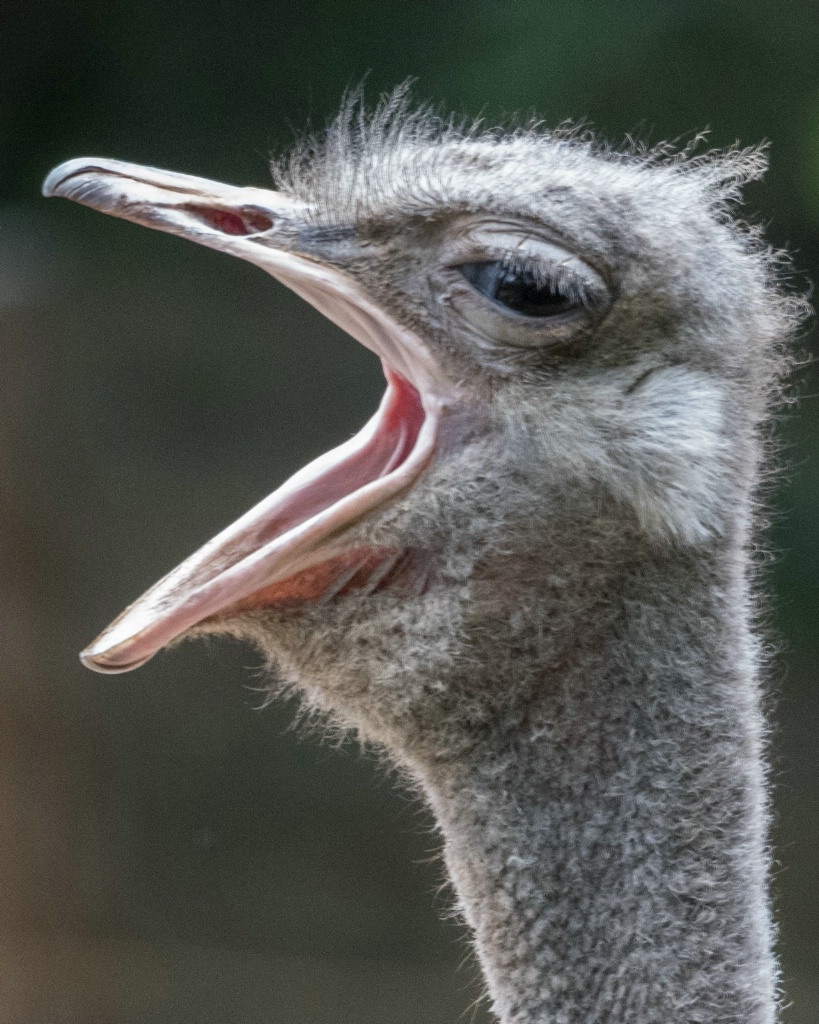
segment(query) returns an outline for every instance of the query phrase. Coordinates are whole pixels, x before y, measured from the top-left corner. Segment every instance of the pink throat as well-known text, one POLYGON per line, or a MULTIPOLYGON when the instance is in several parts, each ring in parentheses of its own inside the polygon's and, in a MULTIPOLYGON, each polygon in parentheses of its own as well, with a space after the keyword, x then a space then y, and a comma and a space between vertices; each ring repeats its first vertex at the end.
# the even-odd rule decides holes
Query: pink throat
MULTIPOLYGON (((296 526, 364 486, 398 469, 413 451, 425 419, 423 404, 418 390, 405 379, 391 370, 386 370, 389 387, 388 399, 376 431, 364 447, 296 493, 275 518, 266 523, 258 539, 262 542, 296 526)), ((265 607, 313 602, 365 589, 371 592, 382 589, 395 581, 408 562, 408 553, 383 547, 357 546, 249 594, 225 612, 229 614, 265 607)))

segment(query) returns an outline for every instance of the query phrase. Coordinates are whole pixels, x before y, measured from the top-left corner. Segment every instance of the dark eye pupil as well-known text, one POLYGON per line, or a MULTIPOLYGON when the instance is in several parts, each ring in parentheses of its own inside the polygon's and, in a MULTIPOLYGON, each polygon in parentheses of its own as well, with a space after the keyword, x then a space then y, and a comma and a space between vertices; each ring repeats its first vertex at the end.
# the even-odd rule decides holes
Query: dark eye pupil
POLYGON ((539 281, 532 271, 511 267, 500 261, 465 264, 459 267, 460 272, 478 291, 496 303, 522 315, 533 317, 550 317, 572 310, 577 306, 573 300, 560 292, 552 282, 539 281))

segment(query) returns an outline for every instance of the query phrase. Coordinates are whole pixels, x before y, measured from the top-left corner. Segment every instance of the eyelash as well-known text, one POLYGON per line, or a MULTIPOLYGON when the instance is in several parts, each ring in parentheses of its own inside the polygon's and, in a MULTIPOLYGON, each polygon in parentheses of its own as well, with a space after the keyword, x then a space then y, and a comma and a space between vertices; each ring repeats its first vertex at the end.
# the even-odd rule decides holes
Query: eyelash
POLYGON ((545 263, 542 259, 515 251, 504 253, 497 261, 505 272, 523 276, 530 275, 539 289, 548 287, 551 292, 564 298, 573 304, 588 310, 594 306, 594 297, 586 282, 564 264, 556 263, 545 263))

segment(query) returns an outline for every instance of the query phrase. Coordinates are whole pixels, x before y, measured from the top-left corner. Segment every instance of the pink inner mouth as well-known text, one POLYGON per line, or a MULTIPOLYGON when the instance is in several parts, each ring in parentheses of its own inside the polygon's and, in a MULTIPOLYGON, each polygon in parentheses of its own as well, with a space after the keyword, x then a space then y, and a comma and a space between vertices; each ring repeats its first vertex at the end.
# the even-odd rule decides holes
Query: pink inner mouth
POLYGON ((253 546, 257 547, 300 525, 371 482, 383 478, 403 464, 414 448, 426 417, 420 395, 412 384, 391 370, 387 370, 388 389, 388 403, 382 412, 376 431, 366 444, 298 489, 276 509, 275 515, 262 521, 253 539, 253 546))

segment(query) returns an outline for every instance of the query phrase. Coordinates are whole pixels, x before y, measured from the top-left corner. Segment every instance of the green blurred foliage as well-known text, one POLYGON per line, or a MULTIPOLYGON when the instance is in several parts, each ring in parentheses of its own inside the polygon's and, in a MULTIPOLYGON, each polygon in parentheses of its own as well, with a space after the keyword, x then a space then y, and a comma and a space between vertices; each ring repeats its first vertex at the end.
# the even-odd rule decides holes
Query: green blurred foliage
MULTIPOLYGON (((782 0, 664 1, 441 0, 434 2, 199 0, 195 2, 5 0, 0 10, 0 451, 0 598, 6 640, 0 654, 0 1024, 306 1021, 454 1021, 473 997, 460 929, 437 921, 449 898, 430 895, 441 877, 427 818, 351 747, 333 751, 286 731, 291 709, 257 710, 252 655, 223 645, 180 649, 125 679, 100 679, 80 669, 74 653, 137 593, 298 466, 356 429, 377 401, 383 384, 375 360, 258 271, 207 251, 38 196, 43 175, 63 158, 92 154, 118 157, 248 184, 266 184, 266 160, 309 122, 321 127, 346 89, 366 76, 370 97, 414 75, 418 97, 492 121, 514 111, 587 121, 609 139, 687 140, 706 127, 713 145, 771 141, 771 173, 748 191, 748 207, 795 256, 794 287, 804 288, 819 264, 819 5, 782 0)), ((771 679, 775 708, 777 891, 790 1024, 812 1021, 819 1010, 817 581, 819 577, 819 421, 816 370, 804 361, 794 376, 801 403, 784 411, 780 426, 785 463, 772 530, 773 638, 781 653, 771 679)))

